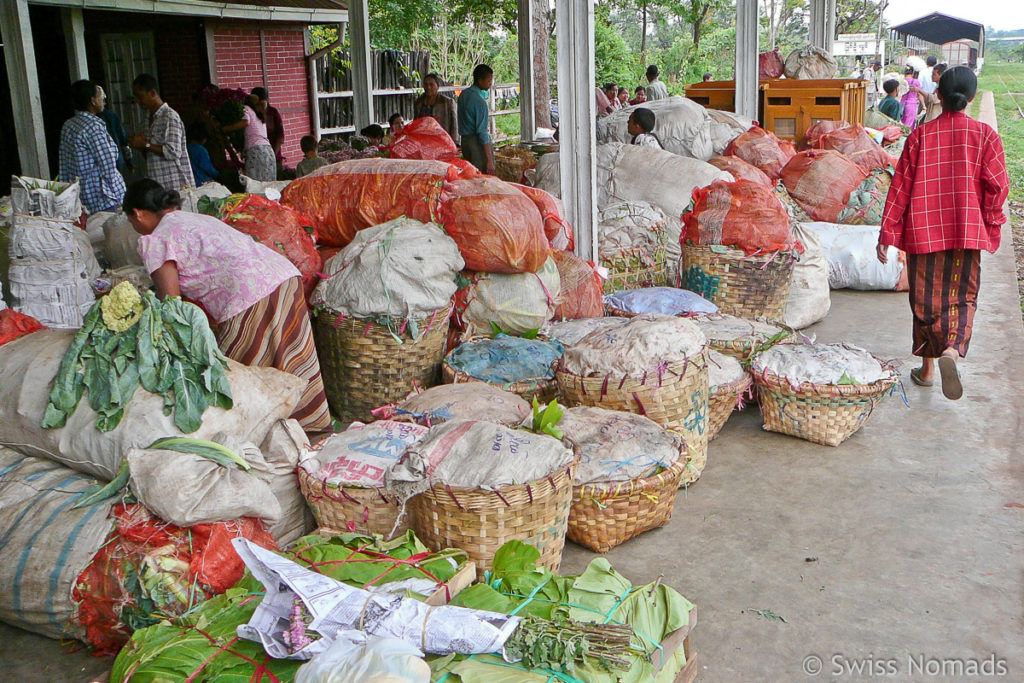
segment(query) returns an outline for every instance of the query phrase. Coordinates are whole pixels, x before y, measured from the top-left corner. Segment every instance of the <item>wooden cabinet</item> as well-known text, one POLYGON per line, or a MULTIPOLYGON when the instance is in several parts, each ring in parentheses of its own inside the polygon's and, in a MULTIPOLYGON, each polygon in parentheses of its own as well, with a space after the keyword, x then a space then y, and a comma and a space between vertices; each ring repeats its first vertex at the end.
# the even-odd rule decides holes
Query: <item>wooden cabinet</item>
POLYGON ((806 130, 821 120, 842 120, 852 124, 857 123, 863 124, 866 107, 866 82, 858 79, 836 79, 814 80, 773 79, 761 81, 761 95, 763 102, 762 124, 765 129, 771 131, 779 138, 790 140, 799 146, 803 143, 806 130))

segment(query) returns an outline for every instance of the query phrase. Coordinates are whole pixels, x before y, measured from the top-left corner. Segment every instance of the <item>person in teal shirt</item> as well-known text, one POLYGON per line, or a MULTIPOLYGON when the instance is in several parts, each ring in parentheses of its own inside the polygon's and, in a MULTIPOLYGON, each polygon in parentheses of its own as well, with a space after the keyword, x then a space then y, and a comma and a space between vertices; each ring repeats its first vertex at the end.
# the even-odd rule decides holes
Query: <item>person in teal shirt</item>
POLYGON ((878 105, 878 111, 897 122, 901 121, 903 108, 900 102, 896 97, 899 85, 898 81, 894 80, 888 80, 883 84, 883 88, 886 93, 886 97, 881 100, 878 105))
POLYGON ((463 157, 483 173, 494 175, 494 166, 492 144, 488 129, 489 113, 487 102, 488 92, 493 84, 493 71, 487 64, 480 64, 473 70, 473 85, 462 91, 458 99, 458 128, 461 138, 463 157))

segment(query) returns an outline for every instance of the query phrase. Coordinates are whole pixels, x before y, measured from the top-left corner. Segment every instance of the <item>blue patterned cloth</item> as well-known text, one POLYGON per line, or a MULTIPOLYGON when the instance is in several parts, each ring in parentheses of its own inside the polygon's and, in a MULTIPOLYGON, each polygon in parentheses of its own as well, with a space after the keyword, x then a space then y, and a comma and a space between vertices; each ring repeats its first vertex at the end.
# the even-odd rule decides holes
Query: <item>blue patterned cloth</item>
POLYGON ((74 116, 65 122, 61 131, 59 154, 59 179, 63 182, 79 181, 81 202, 88 213, 114 209, 120 206, 126 190, 124 179, 117 170, 118 150, 102 119, 86 111, 77 111, 74 116))

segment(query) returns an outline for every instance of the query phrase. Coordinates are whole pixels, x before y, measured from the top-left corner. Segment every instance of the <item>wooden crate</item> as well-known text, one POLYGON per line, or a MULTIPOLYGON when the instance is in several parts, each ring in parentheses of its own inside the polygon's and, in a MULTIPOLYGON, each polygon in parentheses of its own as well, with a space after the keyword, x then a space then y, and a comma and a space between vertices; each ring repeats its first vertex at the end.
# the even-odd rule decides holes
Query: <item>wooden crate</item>
POLYGON ((735 81, 716 81, 695 83, 685 86, 686 97, 707 108, 731 112, 735 112, 735 81))
POLYGON ((676 653, 679 647, 683 647, 686 658, 686 663, 673 680, 673 683, 693 683, 697 674, 697 655, 691 650, 690 635, 697 622, 697 612, 695 606, 689 612, 688 624, 668 635, 661 643, 662 647, 652 654, 652 662, 656 673, 661 670, 666 660, 671 659, 676 653))
POLYGON ((817 80, 771 79, 760 82, 763 103, 762 126, 782 139, 790 140, 799 146, 803 143, 806 130, 819 121, 843 120, 849 123, 863 123, 866 106, 866 82, 859 79, 829 79, 817 80))

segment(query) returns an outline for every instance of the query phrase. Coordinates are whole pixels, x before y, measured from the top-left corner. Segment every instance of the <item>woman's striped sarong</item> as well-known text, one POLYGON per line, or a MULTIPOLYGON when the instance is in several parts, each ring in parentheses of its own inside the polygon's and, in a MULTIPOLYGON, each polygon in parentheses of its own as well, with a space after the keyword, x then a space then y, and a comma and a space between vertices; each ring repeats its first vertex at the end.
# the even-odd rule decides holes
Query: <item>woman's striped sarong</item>
POLYGON ((929 358, 938 358, 947 347, 957 350, 962 358, 966 356, 970 342, 980 283, 981 254, 979 250, 948 250, 932 253, 907 255, 910 301, 913 317, 913 355, 929 358))
POLYGON ((296 276, 284 282, 272 293, 252 306, 217 326, 218 343, 226 356, 248 366, 271 367, 290 373, 309 382, 292 417, 298 421, 307 432, 321 432, 330 430, 331 421, 308 311, 302 292, 301 280, 296 276))

